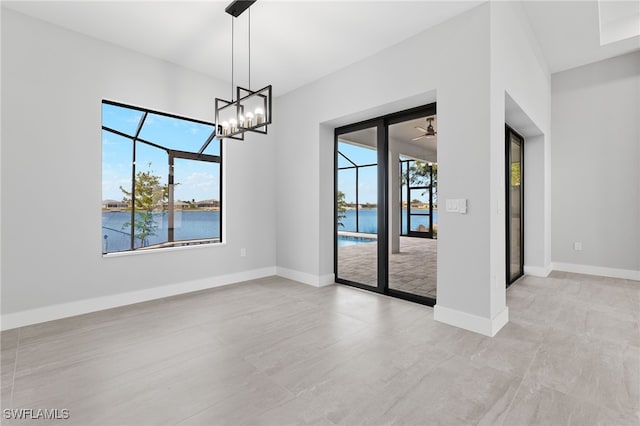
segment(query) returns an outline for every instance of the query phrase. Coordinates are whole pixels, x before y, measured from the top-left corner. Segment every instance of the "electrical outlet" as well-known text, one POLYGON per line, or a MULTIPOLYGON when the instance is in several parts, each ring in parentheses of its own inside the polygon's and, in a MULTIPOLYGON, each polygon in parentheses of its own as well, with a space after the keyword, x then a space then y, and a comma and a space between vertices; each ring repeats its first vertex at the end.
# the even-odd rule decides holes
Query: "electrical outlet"
POLYGON ((240 251, 240 256, 242 257, 246 257, 246 248, 241 248, 240 251))
POLYGON ((577 251, 582 251, 583 247, 582 249, 582 242, 574 242, 574 250, 577 251))

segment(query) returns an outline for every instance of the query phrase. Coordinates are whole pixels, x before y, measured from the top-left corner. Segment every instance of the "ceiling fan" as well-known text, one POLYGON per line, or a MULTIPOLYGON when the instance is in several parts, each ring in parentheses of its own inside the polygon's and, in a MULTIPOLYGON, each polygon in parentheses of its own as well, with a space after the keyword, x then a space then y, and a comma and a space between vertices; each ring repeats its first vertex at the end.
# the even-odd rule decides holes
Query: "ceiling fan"
POLYGON ((413 141, 418 140, 422 138, 431 138, 435 136, 437 132, 435 131, 433 127, 432 122, 434 119, 433 117, 428 117, 427 120, 429 124, 428 123, 427 129, 422 128, 424 127, 417 126, 414 128, 424 132, 424 134, 419 136, 412 139, 411 140, 413 141))

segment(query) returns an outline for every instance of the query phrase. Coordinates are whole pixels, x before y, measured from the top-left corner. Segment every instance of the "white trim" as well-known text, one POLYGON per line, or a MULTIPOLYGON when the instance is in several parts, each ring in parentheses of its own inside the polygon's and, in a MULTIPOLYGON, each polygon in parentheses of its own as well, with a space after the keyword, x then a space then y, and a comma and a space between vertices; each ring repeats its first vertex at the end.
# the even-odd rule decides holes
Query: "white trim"
POLYGON ((207 289, 259 278, 276 275, 276 267, 268 267, 236 273, 173 284, 136 291, 88 299, 16 312, 2 315, 2 322, 1 329, 5 330, 54 320, 88 313, 118 307, 157 299, 207 289))
POLYGON ((436 304, 434 307, 434 320, 461 328, 491 337, 495 336, 500 329, 508 322, 508 306, 492 319, 478 316, 461 311, 449 308, 436 304))
POLYGON ((335 284, 335 274, 331 273, 329 274, 322 275, 318 277, 319 283, 319 287, 322 287, 331 285, 335 284))
POLYGON ((220 242, 213 242, 209 243, 188 245, 173 247, 161 247, 152 249, 132 250, 118 252, 104 253, 101 256, 105 259, 121 257, 142 255, 146 254, 161 253, 173 251, 189 250, 202 249, 209 249, 215 247, 225 247, 228 243, 220 242))
POLYGON ((277 267, 276 275, 316 287, 323 287, 329 285, 334 284, 335 280, 334 278, 334 274, 318 275, 309 274, 307 273, 281 267, 277 267))
POLYGON ((640 270, 632 270, 586 265, 574 264, 558 262, 554 262, 552 265, 552 269, 558 271, 577 273, 583 274, 600 276, 633 280, 640 281, 640 270))
POLYGON ((551 273, 553 269, 551 264, 550 264, 545 267, 535 266, 530 266, 524 265, 524 274, 527 275, 539 277, 546 277, 551 273))

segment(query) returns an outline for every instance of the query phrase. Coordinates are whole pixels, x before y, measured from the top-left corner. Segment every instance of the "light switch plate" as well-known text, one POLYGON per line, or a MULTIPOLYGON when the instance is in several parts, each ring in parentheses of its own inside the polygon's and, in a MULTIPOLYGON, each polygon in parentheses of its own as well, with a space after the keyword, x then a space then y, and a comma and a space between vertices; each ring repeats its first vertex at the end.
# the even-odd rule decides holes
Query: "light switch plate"
POLYGON ((464 214, 468 213, 467 212, 467 200, 465 199, 458 199, 458 209, 459 213, 464 214))
POLYGON ((462 214, 466 214, 467 212, 467 200, 465 199, 450 199, 446 200, 446 211, 449 212, 453 212, 462 214))

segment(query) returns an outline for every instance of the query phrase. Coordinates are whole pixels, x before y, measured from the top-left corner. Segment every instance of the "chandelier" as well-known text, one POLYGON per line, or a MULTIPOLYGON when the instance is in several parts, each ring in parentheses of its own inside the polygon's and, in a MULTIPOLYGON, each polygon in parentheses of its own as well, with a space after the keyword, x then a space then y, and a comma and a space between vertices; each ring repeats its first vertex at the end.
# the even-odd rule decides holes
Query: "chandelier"
POLYGON ((215 99, 215 121, 217 137, 221 139, 225 138, 239 140, 244 140, 245 131, 263 134, 267 134, 268 125, 272 123, 272 86, 270 85, 255 91, 251 90, 251 11, 248 12, 248 47, 249 59, 248 88, 237 86, 234 94, 234 20, 252 5, 257 0, 235 0, 224 11, 232 16, 232 35, 231 80, 232 92, 230 101, 218 98, 215 99))

